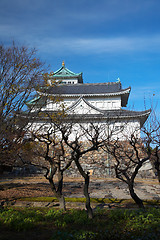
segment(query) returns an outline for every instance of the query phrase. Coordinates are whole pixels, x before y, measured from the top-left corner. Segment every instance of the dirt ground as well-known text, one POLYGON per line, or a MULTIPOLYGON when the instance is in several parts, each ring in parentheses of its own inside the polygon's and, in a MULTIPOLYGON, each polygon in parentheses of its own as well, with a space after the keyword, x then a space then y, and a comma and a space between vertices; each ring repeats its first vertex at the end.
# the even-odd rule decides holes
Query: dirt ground
MULTIPOLYGON (((51 190, 48 182, 42 174, 41 176, 25 177, 13 177, 9 176, 3 177, 1 175, 0 182, 0 201, 8 199, 9 200, 17 199, 23 197, 53 197, 53 194, 51 190)), ((111 198, 126 199, 130 199, 130 197, 126 184, 121 182, 117 179, 112 178, 99 179, 91 176, 90 183, 89 192, 90 190, 90 196, 94 198, 111 198)), ((149 199, 160 200, 160 186, 157 179, 147 179, 143 180, 138 178, 135 185, 135 189, 140 198, 145 199, 149 199)), ((83 178, 64 178, 64 184, 63 191, 65 197, 84 197, 83 192, 83 178)))
MULTIPOLYGON (((29 177, 17 178, 19 177, 6 177, 0 178, 0 206, 4 201, 8 206, 12 205, 18 207, 53 207, 57 210, 59 208, 58 204, 54 203, 50 204, 41 202, 42 203, 24 202, 18 201, 18 198, 25 197, 53 197, 53 194, 51 190, 48 182, 43 176, 29 177)), ((130 199, 130 197, 126 185, 116 179, 98 179, 91 176, 90 188, 90 196, 100 198, 111 198, 130 199)), ((6 240, 7 239, 25 240, 40 239, 38 240, 47 239, 51 239, 54 232, 53 226, 49 226, 49 228, 39 228, 35 229, 25 232, 26 231, 17 232, 2 228, 0 235, 0 239, 6 240)), ((157 180, 142 180, 138 179, 136 183, 136 189, 143 199, 160 199, 160 186, 157 180)), ((83 178, 77 178, 75 179, 71 178, 64 178, 64 188, 63 188, 65 197, 83 197, 83 178)), ((96 211, 97 207, 102 209, 105 208, 111 210, 115 208, 126 208, 130 209, 137 208, 136 204, 130 203, 117 203, 113 202, 108 204, 91 203, 93 211, 96 211)), ((66 202, 67 209, 72 208, 76 208, 85 209, 85 203, 77 203, 66 202)))

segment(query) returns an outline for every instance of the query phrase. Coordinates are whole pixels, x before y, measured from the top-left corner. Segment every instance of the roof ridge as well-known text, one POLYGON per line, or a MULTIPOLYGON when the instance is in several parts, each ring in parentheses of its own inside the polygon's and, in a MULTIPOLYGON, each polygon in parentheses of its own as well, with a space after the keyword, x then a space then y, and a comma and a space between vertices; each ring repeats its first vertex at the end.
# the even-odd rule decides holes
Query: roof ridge
MULTIPOLYGON (((95 83, 83 83, 83 85, 107 85, 120 84, 120 82, 99 82, 95 83)), ((78 82, 78 84, 79 84, 79 83, 78 82)))
POLYGON ((62 71, 63 69, 70 74, 74 76, 79 75, 83 74, 81 73, 83 72, 77 73, 75 73, 64 66, 63 66, 54 72, 53 73, 53 78, 54 76, 55 75, 62 71))
MULTIPOLYGON (((98 83, 78 83, 71 85, 73 84, 63 84, 63 83, 59 85, 64 85, 66 87, 75 87, 77 85, 81 86, 92 85, 109 85, 120 84, 121 86, 121 83, 117 82, 105 82, 101 83, 102 82, 98 83)), ((129 87, 125 89, 131 88, 129 87)))
POLYGON ((121 109, 120 110, 124 112, 129 112, 136 113, 134 112, 139 113, 146 113, 151 112, 151 107, 150 109, 144 110, 139 111, 135 110, 121 109))

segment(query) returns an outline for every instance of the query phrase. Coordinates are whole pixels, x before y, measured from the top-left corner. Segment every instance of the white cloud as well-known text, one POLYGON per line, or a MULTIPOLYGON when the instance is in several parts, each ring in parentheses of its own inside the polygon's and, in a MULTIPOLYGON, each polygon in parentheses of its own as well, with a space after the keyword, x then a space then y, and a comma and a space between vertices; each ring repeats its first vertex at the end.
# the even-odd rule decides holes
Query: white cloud
POLYGON ((56 38, 54 37, 47 37, 37 33, 36 28, 33 27, 32 32, 28 32, 24 30, 17 26, 16 28, 13 26, 5 24, 0 24, 1 40, 2 41, 7 38, 9 40, 18 40, 20 43, 29 45, 37 48, 41 52, 45 53, 49 53, 59 55, 64 55, 69 53, 72 54, 88 55, 95 54, 120 54, 141 53, 139 52, 147 53, 151 52, 152 53, 156 53, 160 52, 160 35, 140 36, 136 37, 118 36, 120 37, 89 38, 81 37, 83 38, 67 37, 69 38, 63 37, 56 38))
POLYGON ((48 38, 43 39, 40 41, 35 41, 39 49, 44 52, 58 53, 63 54, 67 52, 80 54, 109 53, 119 53, 142 52, 142 51, 149 52, 159 52, 160 50, 160 35, 155 35, 157 36, 143 37, 124 37, 102 38, 60 38, 56 39, 48 38))

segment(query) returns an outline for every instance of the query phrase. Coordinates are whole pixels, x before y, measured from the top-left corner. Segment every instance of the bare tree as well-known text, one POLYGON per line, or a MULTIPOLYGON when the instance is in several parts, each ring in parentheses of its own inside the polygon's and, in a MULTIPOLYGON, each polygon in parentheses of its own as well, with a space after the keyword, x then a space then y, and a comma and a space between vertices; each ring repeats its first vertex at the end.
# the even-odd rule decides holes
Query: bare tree
POLYGON ((72 122, 63 124, 59 127, 60 133, 61 131, 62 138, 65 143, 69 148, 70 150, 70 154, 71 158, 75 163, 79 172, 84 179, 84 190, 83 188, 85 199, 86 197, 86 205, 87 213, 89 218, 93 218, 93 212, 90 203, 89 188, 90 176, 88 171, 86 172, 83 168, 81 162, 81 157, 90 152, 98 150, 99 147, 103 145, 104 140, 100 138, 102 131, 102 129, 97 124, 91 123, 89 124, 74 122, 72 116, 72 122))
POLYGON ((65 151, 64 144, 62 140, 55 139, 55 137, 53 137, 53 130, 51 129, 46 132, 48 133, 39 136, 34 134, 34 138, 38 140, 41 143, 43 143, 43 153, 41 153, 41 155, 48 164, 48 166, 44 166, 41 162, 41 166, 46 169, 46 173, 45 176, 46 178, 49 182, 52 190, 55 196, 59 201, 60 205, 60 209, 61 208, 65 210, 66 209, 65 204, 65 200, 62 192, 63 188, 63 176, 66 169, 71 165, 72 161, 72 159, 67 159, 65 151), (57 183, 57 187, 56 187, 54 179, 55 179, 55 174, 57 173, 58 182, 57 183))
POLYGON ((160 182, 160 121, 156 114, 154 109, 153 108, 152 113, 149 119, 143 128, 142 127, 143 139, 144 143, 148 143, 150 148, 152 149, 152 154, 151 152, 150 160, 153 166, 155 173, 155 174, 158 178, 159 184, 160 182))
POLYGON ((103 149, 114 157, 115 161, 114 167, 115 171, 116 177, 127 184, 131 197, 140 208, 144 208, 143 202, 136 193, 134 187, 135 189, 135 179, 140 169, 145 162, 150 158, 151 154, 151 149, 150 145, 147 141, 145 146, 141 139, 137 138, 135 134, 132 134, 129 138, 125 138, 127 139, 122 141, 123 140, 116 139, 111 141, 107 141, 103 147, 103 149))
POLYGON ((31 50, 24 46, 20 47, 16 46, 14 41, 11 46, 7 47, 0 45, 0 102, 0 163, 1 165, 10 161, 14 159, 15 153, 19 147, 24 135, 24 126, 26 125, 26 121, 21 122, 18 128, 16 127, 19 121, 17 113, 24 109, 25 109, 25 103, 33 93, 33 89, 42 79, 42 73, 44 73, 44 63, 42 63, 36 55, 35 49, 31 49, 31 50))
POLYGON ((151 163, 152 163, 155 170, 155 174, 157 177, 160 184, 160 151, 159 146, 156 146, 152 152, 150 159, 151 163))
POLYGON ((71 158, 67 157, 66 150, 64 145, 64 141, 57 136, 55 127, 52 125, 47 125, 47 130, 45 124, 43 124, 37 129, 33 129, 30 132, 30 138, 25 140, 23 145, 17 154, 19 158, 19 165, 23 167, 26 166, 34 166, 39 168, 45 171, 44 177, 49 181, 49 183, 54 195, 58 200, 60 205, 60 208, 66 210, 65 201, 63 194, 63 177, 64 173, 70 166, 72 162, 71 158), (45 125, 45 131, 42 130, 45 125))

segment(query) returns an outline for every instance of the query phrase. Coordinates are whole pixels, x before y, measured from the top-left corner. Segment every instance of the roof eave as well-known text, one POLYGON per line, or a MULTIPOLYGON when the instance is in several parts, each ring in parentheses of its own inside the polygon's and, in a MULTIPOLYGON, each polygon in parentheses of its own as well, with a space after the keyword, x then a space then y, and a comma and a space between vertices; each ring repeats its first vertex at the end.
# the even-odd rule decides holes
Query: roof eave
MULTIPOLYGON (((69 120, 73 120, 88 121, 94 121, 101 120, 99 121, 106 120, 106 119, 110 121, 111 120, 117 120, 121 121, 131 119, 131 120, 135 119, 139 119, 140 123, 140 128, 141 128, 149 116, 151 112, 150 108, 149 110, 144 111, 139 113, 137 115, 135 111, 135 115, 129 115, 128 111, 127 113, 126 111, 126 115, 117 114, 113 116, 109 116, 109 111, 107 116, 107 114, 101 114, 101 113, 96 115, 94 114, 76 114, 78 115, 72 114, 67 114, 69 115, 65 117, 64 121, 69 120)), ((37 119, 38 121, 42 121, 46 120, 47 117, 43 117, 40 119, 36 114, 35 119, 37 119)), ((47 111, 42 111, 41 114, 45 113, 47 111)), ((34 119, 34 116, 33 117, 34 119)))
POLYGON ((97 96, 118 96, 125 95, 127 96, 126 100, 127 98, 126 102, 125 100, 123 104, 125 107, 125 102, 127 105, 127 103, 129 95, 131 89, 130 87, 128 88, 118 92, 104 93, 89 93, 73 94, 65 94, 61 93, 61 94, 59 93, 57 94, 38 92, 40 95, 57 96, 61 95, 63 97, 88 97, 92 96, 90 97, 97 96))
POLYGON ((129 96, 130 94, 131 88, 128 89, 130 89, 127 93, 123 94, 122 93, 121 104, 122 107, 126 107, 128 103, 129 96))

